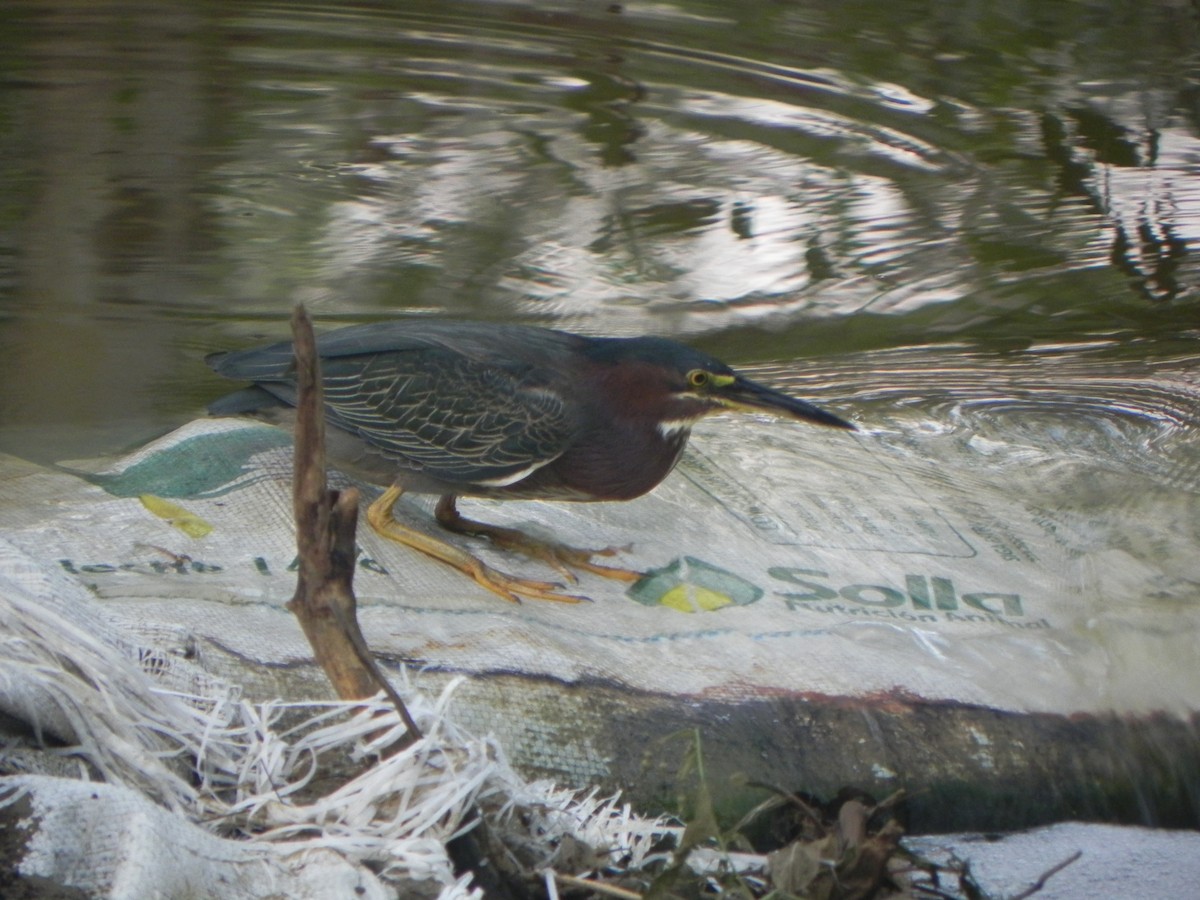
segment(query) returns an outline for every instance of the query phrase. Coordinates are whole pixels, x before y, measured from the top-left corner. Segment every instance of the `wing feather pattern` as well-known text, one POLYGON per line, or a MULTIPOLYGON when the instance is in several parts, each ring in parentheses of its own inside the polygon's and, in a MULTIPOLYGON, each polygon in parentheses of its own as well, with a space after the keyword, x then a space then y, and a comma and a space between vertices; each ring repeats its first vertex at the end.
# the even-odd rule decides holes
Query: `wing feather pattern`
MULTIPOLYGON (((451 484, 506 484, 554 460, 566 450, 573 432, 575 407, 556 386, 563 378, 560 370, 544 362, 567 358, 585 339, 562 332, 514 325, 477 326, 434 320, 408 320, 345 328, 317 337, 329 424, 362 437, 378 454, 397 463, 397 472, 418 471, 451 484)), ((284 343, 211 356, 207 360, 214 370, 227 377, 252 381, 285 403, 295 405, 294 368, 291 343, 284 343)))
POLYGON ((571 433, 570 417, 561 396, 541 383, 536 372, 484 364, 442 350, 420 349, 355 357, 339 357, 325 361, 325 403, 331 423, 361 436, 382 454, 397 461, 404 468, 419 470, 442 480, 465 484, 503 481, 519 473, 546 465, 564 452, 571 433))

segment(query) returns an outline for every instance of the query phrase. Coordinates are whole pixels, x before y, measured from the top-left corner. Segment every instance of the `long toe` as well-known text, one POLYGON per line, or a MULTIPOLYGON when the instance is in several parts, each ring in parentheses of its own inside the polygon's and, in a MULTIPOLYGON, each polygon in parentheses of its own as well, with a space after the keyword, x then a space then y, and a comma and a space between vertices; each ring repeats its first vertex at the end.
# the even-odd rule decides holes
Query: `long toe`
POLYGON ((476 559, 477 566, 470 573, 477 583, 487 589, 512 602, 520 602, 522 597, 536 600, 574 604, 582 602, 591 602, 587 597, 563 593, 561 584, 534 580, 514 576, 486 565, 476 559))
POLYGON ((631 582, 637 581, 644 577, 644 573, 621 567, 601 565, 592 561, 593 556, 613 556, 621 550, 613 547, 596 550, 574 548, 556 544, 546 544, 545 548, 551 557, 547 561, 556 568, 575 569, 610 579, 631 582))
POLYGON ((519 602, 522 596, 538 600, 568 603, 584 602, 588 598, 563 593, 561 584, 517 577, 493 568, 468 552, 418 530, 401 525, 393 516, 393 507, 403 493, 401 488, 393 485, 367 509, 367 520, 374 530, 383 537, 416 550, 448 564, 470 576, 481 586, 512 602, 519 602))
POLYGON ((578 583, 577 570, 616 580, 627 581, 638 581, 644 573, 620 567, 602 565, 592 561, 595 556, 613 556, 621 550, 611 547, 598 550, 571 547, 551 541, 542 540, 512 529, 497 529, 486 534, 498 547, 520 553, 549 565, 571 584, 578 583))

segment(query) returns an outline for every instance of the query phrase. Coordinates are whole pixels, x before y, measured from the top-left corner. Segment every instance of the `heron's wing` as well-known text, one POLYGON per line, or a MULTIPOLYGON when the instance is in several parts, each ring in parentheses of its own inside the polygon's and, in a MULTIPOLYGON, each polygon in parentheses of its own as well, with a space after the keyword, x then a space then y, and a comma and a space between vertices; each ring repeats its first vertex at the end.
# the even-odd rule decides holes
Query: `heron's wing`
POLYGON ((355 356, 341 356, 323 360, 325 403, 330 423, 360 436, 382 455, 398 462, 398 469, 418 470, 449 483, 505 485, 554 460, 565 451, 572 432, 572 410, 551 383, 551 376, 532 366, 482 363, 443 349, 422 348, 355 356))
MULTIPOLYGON (((563 374, 545 363, 568 358, 585 339, 567 333, 515 325, 498 325, 415 319, 350 327, 319 335, 317 345, 322 367, 326 409, 329 423, 359 436, 382 456, 397 463, 397 472, 418 470, 443 481, 462 484, 508 484, 560 456, 571 438, 576 409, 555 386, 562 384, 563 374)), ((218 375, 252 382, 281 402, 295 406, 295 372, 291 342, 210 356, 207 361, 218 375)))

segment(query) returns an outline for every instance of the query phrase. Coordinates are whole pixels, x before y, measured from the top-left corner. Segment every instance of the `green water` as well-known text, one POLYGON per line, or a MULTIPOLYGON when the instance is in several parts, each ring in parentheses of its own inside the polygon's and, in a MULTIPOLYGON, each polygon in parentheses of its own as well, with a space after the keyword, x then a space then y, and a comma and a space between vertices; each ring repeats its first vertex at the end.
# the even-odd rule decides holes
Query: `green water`
MULTIPOLYGON (((795 360, 815 375, 849 358, 899 391, 879 407, 868 376, 841 407, 867 421, 901 406, 921 410, 929 379, 897 380, 871 354, 915 347, 930 366, 988 364, 1036 349, 1103 371, 1113 361, 1175 360, 1189 372, 1197 355, 1200 211, 1197 13, 1177 3, 665 3, 646 6, 566 3, 39 3, 5 3, 0 27, 0 449, 43 460, 118 449, 185 422, 223 388, 201 364, 205 352, 284 333, 287 311, 300 300, 325 324, 415 313, 544 323, 595 333, 655 332, 686 338, 738 364, 795 360)), ((1133 413, 1162 418, 1153 405, 1133 413)))

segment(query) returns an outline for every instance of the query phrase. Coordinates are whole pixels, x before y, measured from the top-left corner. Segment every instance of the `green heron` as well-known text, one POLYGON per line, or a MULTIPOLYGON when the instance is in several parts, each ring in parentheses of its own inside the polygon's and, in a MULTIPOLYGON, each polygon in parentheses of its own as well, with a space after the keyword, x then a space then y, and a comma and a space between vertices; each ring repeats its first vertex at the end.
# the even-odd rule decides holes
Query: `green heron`
MULTIPOLYGON (((324 334, 316 341, 323 383, 329 457, 348 473, 390 487, 368 508, 368 521, 383 535, 456 566, 501 596, 576 601, 553 583, 520 578, 492 569, 461 549, 395 522, 392 509, 404 490, 441 495, 434 515, 441 525, 454 532, 487 537, 497 545, 543 560, 574 583, 573 569, 634 581, 641 573, 597 564, 592 557, 613 555, 616 549, 582 550, 532 538, 519 531, 468 520, 457 511, 457 497, 586 501, 628 500, 649 492, 669 474, 681 455, 692 428, 704 415, 725 410, 754 411, 851 430, 853 425, 813 405, 747 379, 713 357, 671 340, 651 337, 599 338, 536 327, 418 319, 348 327, 324 334)), ((210 355, 206 361, 220 375, 255 384, 210 406, 215 413, 252 413, 274 420, 296 400, 292 344, 285 342, 264 347, 210 355)))

